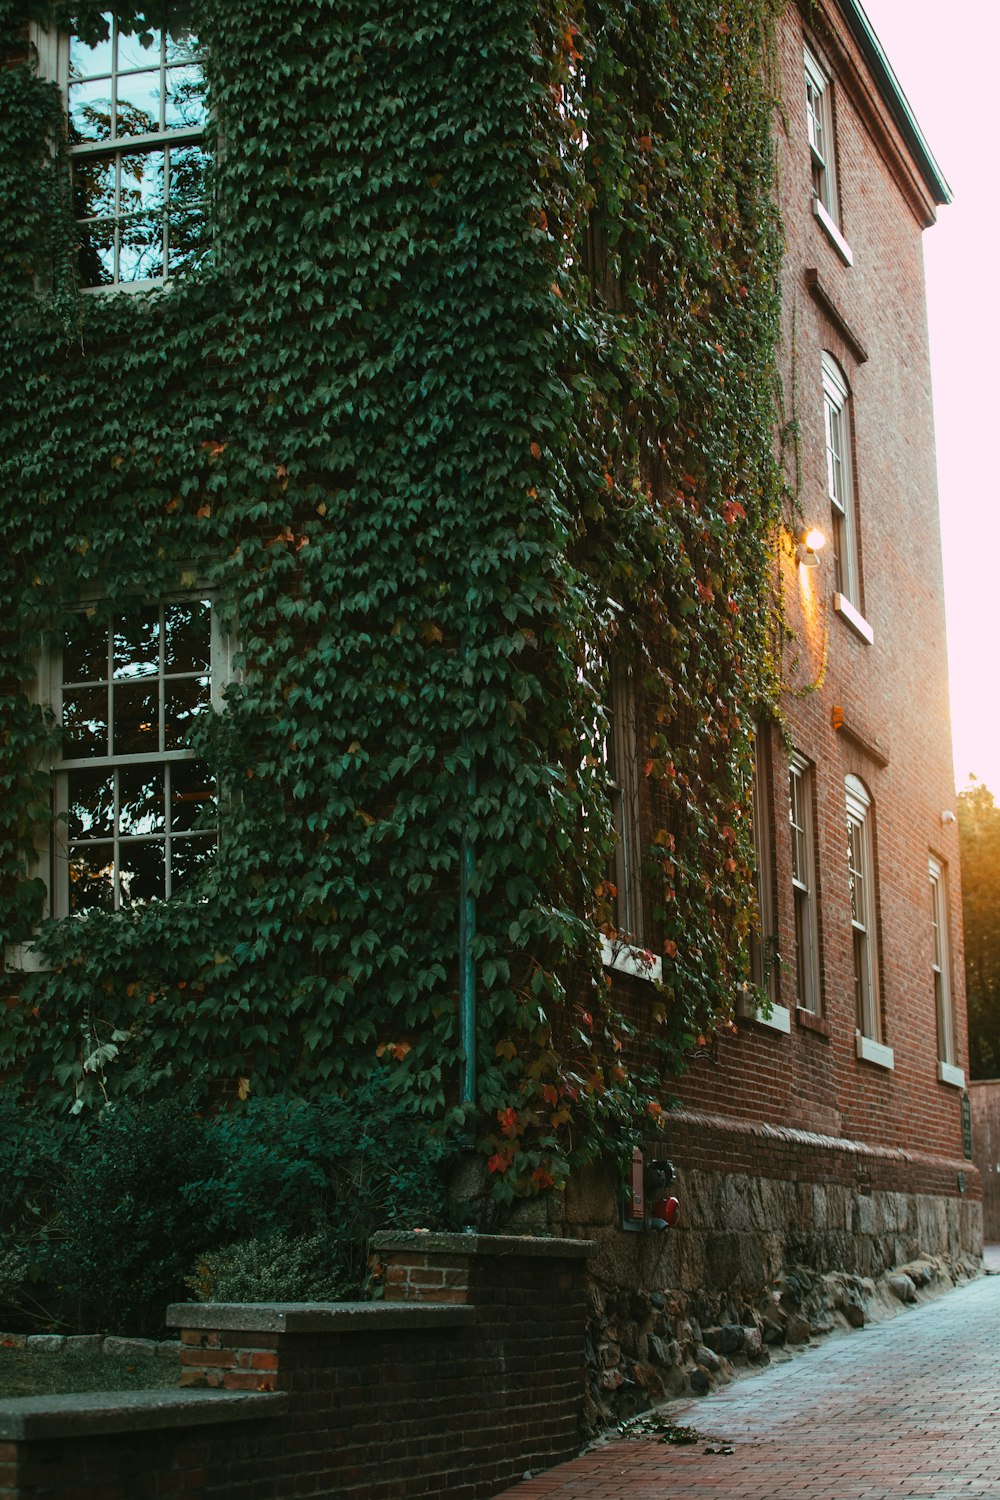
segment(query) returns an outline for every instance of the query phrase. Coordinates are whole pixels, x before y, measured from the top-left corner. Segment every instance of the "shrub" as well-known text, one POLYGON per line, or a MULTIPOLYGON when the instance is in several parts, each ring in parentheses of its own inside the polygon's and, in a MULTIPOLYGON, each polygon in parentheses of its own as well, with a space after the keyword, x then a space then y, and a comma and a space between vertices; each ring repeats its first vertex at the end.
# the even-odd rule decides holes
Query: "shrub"
POLYGON ((0 1092, 0 1297, 44 1326, 158 1335, 168 1302, 185 1299, 193 1265, 211 1297, 229 1300, 322 1300, 363 1294, 368 1236, 381 1227, 439 1226, 447 1222, 445 1179, 451 1152, 411 1110, 402 1111, 397 1096, 373 1083, 351 1099, 272 1097, 212 1115, 201 1115, 191 1098, 116 1100, 94 1116, 58 1121, 33 1116, 0 1092))
POLYGON ((344 1298, 347 1290, 343 1276, 336 1266, 337 1248, 325 1234, 289 1235, 279 1231, 265 1237, 254 1237, 208 1253, 200 1258, 193 1275, 186 1282, 198 1301, 239 1302, 283 1301, 332 1301, 344 1298))

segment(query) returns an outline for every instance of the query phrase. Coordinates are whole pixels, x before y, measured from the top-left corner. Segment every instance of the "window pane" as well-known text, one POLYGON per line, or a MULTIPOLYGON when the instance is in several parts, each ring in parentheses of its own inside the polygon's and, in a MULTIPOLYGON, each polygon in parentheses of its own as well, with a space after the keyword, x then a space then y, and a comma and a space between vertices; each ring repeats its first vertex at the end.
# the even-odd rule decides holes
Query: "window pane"
POLYGON ((138 684, 116 684, 113 691, 114 717, 113 753, 117 756, 136 754, 155 754, 159 748, 158 719, 158 684, 145 682, 138 684))
POLYGON ((115 161, 113 157, 78 158, 73 167, 73 192, 74 214, 78 220, 98 218, 111 219, 115 213, 115 161))
POLYGON ((119 211, 121 215, 158 215, 165 203, 165 157, 162 150, 123 153, 120 158, 120 180, 119 211))
POLYGON ((108 628, 105 622, 96 617, 82 613, 73 615, 64 636, 63 659, 63 682, 70 683, 106 681, 108 671, 108 628))
POLYGON ((114 678, 131 678, 157 673, 159 668, 159 612, 156 608, 134 611, 116 619, 114 629, 114 678))
POLYGON ((160 66, 162 34, 158 29, 143 27, 140 31, 127 33, 121 29, 118 34, 118 68, 120 72, 129 69, 147 69, 160 66))
POLYGON ((171 893, 175 894, 200 870, 210 863, 216 849, 215 837, 203 835, 173 839, 171 843, 171 893))
POLYGON ((166 74, 165 127, 169 129, 184 128, 204 128, 207 121, 204 79, 200 67, 189 65, 169 69, 166 74))
POLYGON ((157 71, 131 74, 117 79, 116 135, 118 139, 158 132, 161 127, 161 74, 157 71))
POLYGON ((186 831, 196 828, 214 827, 216 815, 214 779, 203 764, 197 761, 177 761, 170 764, 170 812, 172 829, 186 831))
POLYGON ((109 752, 109 743, 107 709, 107 691, 103 687, 64 692, 62 702, 62 720, 64 732, 63 755, 66 759, 85 757, 106 756, 109 752))
POLYGON ((162 767, 126 766, 119 771, 119 830, 122 836, 151 834, 163 831, 165 820, 165 802, 164 771, 162 767))
POLYGON ((164 672, 169 673, 204 673, 210 669, 210 604, 206 599, 168 605, 164 612, 164 672))
POLYGON ((114 831, 114 779, 112 770, 96 770, 72 771, 67 776, 68 831, 71 838, 110 837, 114 831))
POLYGON ((127 909, 138 907, 165 896, 164 845, 159 839, 146 842, 122 842, 119 852, 120 862, 119 876, 122 908, 127 909))
POLYGON ((69 909, 71 913, 82 913, 93 910, 114 911, 114 856, 112 843, 71 845, 69 857, 69 909))
POLYGON ((190 732, 197 716, 210 707, 210 682, 208 677, 171 680, 165 684, 164 707, 164 749, 184 748, 189 742, 190 732))
POLYGON ((174 21, 166 38, 166 63, 170 65, 194 59, 197 55, 198 48, 196 37, 189 25, 174 21))
POLYGON ((86 44, 76 35, 71 35, 70 42, 69 75, 71 80, 111 74, 112 68, 112 45, 109 27, 109 35, 91 47, 86 44))
POLYGON ((81 284, 90 287, 113 285, 115 280, 115 226, 113 222, 96 221, 78 226, 79 234, 78 268, 81 284))
POLYGON ((109 79, 101 79, 70 84, 68 97, 69 109, 69 135, 70 145, 110 139, 112 110, 109 79))

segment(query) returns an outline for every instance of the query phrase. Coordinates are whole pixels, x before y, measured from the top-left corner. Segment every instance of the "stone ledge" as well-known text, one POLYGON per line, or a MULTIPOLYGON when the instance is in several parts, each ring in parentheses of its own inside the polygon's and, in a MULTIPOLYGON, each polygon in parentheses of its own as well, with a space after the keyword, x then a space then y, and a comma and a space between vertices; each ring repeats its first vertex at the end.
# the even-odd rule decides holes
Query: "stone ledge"
POLYGON ((476 1321, 476 1310, 468 1306, 371 1302, 305 1303, 219 1303, 173 1304, 168 1307, 166 1320, 169 1325, 187 1328, 225 1331, 299 1333, 344 1333, 468 1326, 476 1321))
POLYGON ((421 1251, 460 1256, 489 1256, 499 1258, 533 1258, 549 1260, 568 1259, 573 1260, 589 1258, 597 1252, 596 1241, 570 1238, 435 1232, 402 1232, 382 1231, 372 1237, 373 1248, 378 1251, 421 1251))
POLYGON ((130 1392, 103 1392, 17 1398, 0 1403, 0 1441, 58 1439, 126 1432, 140 1432, 248 1420, 257 1421, 286 1413, 289 1398, 283 1393, 180 1391, 147 1390, 130 1392))

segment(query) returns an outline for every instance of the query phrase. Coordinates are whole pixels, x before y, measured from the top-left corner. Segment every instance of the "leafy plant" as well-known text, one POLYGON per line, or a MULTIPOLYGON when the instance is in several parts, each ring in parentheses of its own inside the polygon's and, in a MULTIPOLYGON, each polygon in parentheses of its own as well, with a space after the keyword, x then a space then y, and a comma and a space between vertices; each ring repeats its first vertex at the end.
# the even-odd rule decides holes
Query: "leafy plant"
MULTIPOLYGON (((0 1067, 15 1073, 37 1111, 94 1110, 198 1077, 224 1100, 280 1093, 348 1095, 373 1078, 448 1133, 474 1129, 501 1201, 560 1185, 573 1163, 627 1143, 660 1105, 694 1038, 725 1022, 741 981, 752 892, 749 817, 750 722, 775 695, 771 546, 781 498, 773 445, 780 238, 771 199, 770 0, 393 0, 376 11, 359 0, 192 0, 191 18, 205 51, 214 140, 212 253, 166 294, 80 295, 60 96, 25 56, 25 15, 100 30, 103 3, 0 4, 0 44, 16 63, 0 72, 0 192, 17 207, 0 250, 1 672, 0 940, 25 940, 43 912, 31 851, 52 817, 49 763, 60 732, 30 692, 40 649, 55 646, 80 599, 158 599, 197 577, 240 638, 242 677, 194 739, 216 776, 225 808, 217 861, 184 896, 127 913, 41 924, 37 941, 50 969, 18 978, 0 1037, 0 1067), (647 852, 665 973, 662 989, 622 1013, 600 967, 596 930, 609 922, 610 811, 603 755, 607 658, 614 649, 643 688, 642 753, 654 829, 647 852), (458 892, 463 840, 473 847, 479 1074, 473 1106, 459 1105, 458 892)), ((120 24, 156 25, 160 8, 119 4, 120 24)), ((153 1254, 160 1220, 143 1203, 139 1231, 153 1254)), ((81 1297, 101 1242, 96 1232, 74 1282, 81 1297)))

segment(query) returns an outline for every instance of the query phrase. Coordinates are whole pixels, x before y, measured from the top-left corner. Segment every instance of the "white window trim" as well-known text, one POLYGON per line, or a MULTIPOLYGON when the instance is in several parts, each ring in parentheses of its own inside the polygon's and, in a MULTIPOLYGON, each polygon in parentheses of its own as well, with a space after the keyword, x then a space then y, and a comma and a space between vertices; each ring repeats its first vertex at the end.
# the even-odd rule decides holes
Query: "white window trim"
POLYGON ((752 1013, 752 1019, 761 1025, 781 1034, 791 1034, 791 1013, 788 1008, 772 1001, 766 1011, 764 1007, 756 1007, 752 1013))
POLYGON ((937 944, 932 956, 932 972, 938 976, 935 986, 935 1022, 937 1037, 938 1063, 937 1072, 938 1080, 956 1087, 965 1088, 965 1073, 956 1063, 957 1042, 955 1022, 954 995, 952 986, 949 906, 949 891, 946 867, 936 856, 929 855, 928 870, 931 889, 932 928, 937 934, 937 944))
POLYGON ((847 265, 853 264, 853 256, 839 228, 835 127, 833 112, 831 78, 806 45, 803 52, 806 99, 807 134, 811 168, 814 213, 847 265), (822 149, 818 148, 815 136, 816 126, 820 131, 822 149), (815 101, 815 108, 811 108, 809 100, 810 89, 815 101))
POLYGON ((601 958, 604 967, 657 984, 663 980, 662 959, 650 950, 642 948, 618 938, 610 938, 602 933, 600 937, 601 958))
POLYGON ((850 605, 850 621, 862 635, 867 624, 861 613, 861 580, 853 463, 853 428, 850 387, 842 369, 830 353, 823 349, 821 356, 821 375, 824 421, 824 439, 827 499, 830 505, 838 588, 835 597, 839 602, 840 612, 845 614, 844 605, 850 605))
MULTIPOLYGON (((70 32, 53 27, 49 28, 37 23, 31 23, 30 40, 37 54, 40 76, 56 82, 63 96, 64 109, 68 112, 69 90, 70 32)), ((122 142, 100 141, 69 148, 70 162, 79 157, 109 155, 135 147, 137 151, 152 150, 159 146, 178 146, 198 143, 205 138, 205 130, 199 127, 182 127, 129 138, 122 142)), ((168 262, 162 277, 116 282, 111 284, 82 286, 80 290, 85 295, 160 293, 170 292, 177 278, 170 275, 168 262)))
POLYGON ((833 592, 833 608, 858 635, 868 644, 874 644, 874 629, 865 618, 845 596, 839 592, 833 592))
POLYGON ((852 937, 860 930, 864 935, 864 955, 866 973, 861 1003, 864 1011, 856 1027, 859 1057, 886 1067, 892 1067, 892 1049, 885 1045, 881 1033, 881 1001, 879 979, 879 957, 877 937, 877 908, 871 798, 863 784, 856 776, 848 775, 845 782, 847 825, 854 824, 860 835, 860 874, 862 878, 863 911, 860 925, 856 927, 854 917, 850 918, 852 937))
MULTIPOLYGON (((762 990, 773 1006, 776 986, 776 972, 774 959, 775 927, 772 894, 772 853, 770 831, 770 759, 766 728, 757 723, 754 728, 752 749, 753 759, 751 794, 752 831, 755 856, 755 892, 757 904, 757 930, 751 934, 751 976, 758 989, 762 990)), ((742 1013, 756 1016, 756 1007, 746 998, 742 1013)))
MULTIPOLYGON (((186 600, 207 599, 211 605, 211 707, 214 712, 224 711, 226 687, 235 680, 233 665, 237 644, 231 632, 223 628, 216 602, 211 592, 192 585, 166 592, 158 598, 157 603, 163 605, 186 600)), ((27 879, 41 879, 46 888, 42 919, 54 916, 67 919, 56 907, 57 863, 60 859, 54 827, 51 820, 45 831, 41 830, 26 872, 27 879)), ((61 690, 59 667, 60 652, 57 648, 39 652, 34 682, 29 690, 30 701, 56 714, 56 702, 61 690)), ((31 940, 18 944, 6 944, 3 956, 6 971, 41 972, 50 967, 40 957, 31 940)), ((164 758, 176 760, 190 758, 187 751, 164 752, 164 758)), ((56 772, 63 763, 54 758, 48 762, 48 768, 56 772)), ((83 599, 80 608, 99 601, 83 599)), ((95 766, 105 761, 94 758, 87 763, 95 766)))
MULTIPOLYGON (((791 786, 793 778, 797 778, 802 806, 802 821, 801 829, 804 847, 804 857, 809 883, 792 879, 793 891, 804 895, 806 952, 803 963, 806 993, 797 995, 797 1004, 804 1010, 817 1017, 822 1014, 820 979, 815 838, 813 823, 812 794, 813 766, 800 752, 792 751, 789 757, 789 816, 791 836, 794 841, 795 834, 792 816, 791 786)), ((798 975, 800 955, 796 953, 796 979, 798 975)))
POLYGON ((894 1070, 894 1053, 892 1048, 864 1035, 857 1029, 856 1034, 856 1054, 859 1059, 873 1064, 886 1070, 894 1070))
POLYGON ((853 251, 841 232, 838 226, 820 199, 814 195, 812 202, 813 213, 844 265, 852 267, 854 263, 853 251))

